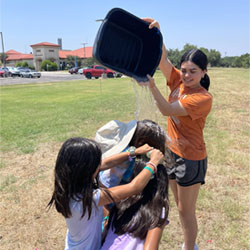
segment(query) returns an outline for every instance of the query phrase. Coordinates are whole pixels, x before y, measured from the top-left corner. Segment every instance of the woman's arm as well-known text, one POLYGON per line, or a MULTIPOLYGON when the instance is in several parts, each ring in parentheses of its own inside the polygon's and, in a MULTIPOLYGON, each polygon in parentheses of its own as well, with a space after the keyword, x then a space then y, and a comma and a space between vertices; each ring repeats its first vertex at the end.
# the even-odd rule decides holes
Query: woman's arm
MULTIPOLYGON (((116 154, 112 156, 108 157, 103 160, 102 161, 101 165, 99 170, 101 171, 104 170, 109 169, 118 165, 122 163, 127 160, 128 160, 128 152, 121 152, 123 153, 116 154)), ((135 153, 137 155, 145 154, 154 148, 151 147, 147 144, 146 144, 140 147, 136 148, 135 153)))
MULTIPOLYGON (((104 192, 101 192, 99 201, 98 206, 102 206, 111 203, 115 201, 119 201, 131 196, 139 193, 142 191, 149 181, 152 175, 152 174, 149 170, 144 168, 131 182, 125 185, 122 185, 118 186, 108 189, 111 196, 112 196, 113 200, 104 192)), ((151 162, 157 166, 164 156, 161 152, 160 150, 154 149, 153 149, 151 154, 150 161, 151 162)), ((153 171, 154 171, 154 167, 150 165, 146 166, 153 171)))
POLYGON ((153 78, 149 75, 147 75, 147 76, 149 80, 149 88, 156 101, 156 103, 161 113, 165 116, 184 116, 188 115, 187 111, 185 109, 179 101, 178 101, 171 103, 167 101, 166 100, 162 95, 156 85, 153 78))
POLYGON ((160 69, 167 80, 168 81, 170 81, 171 74, 173 66, 169 59, 167 57, 167 52, 164 44, 163 43, 162 50, 162 55, 161 60, 159 66, 160 69))
POLYGON ((164 225, 160 227, 157 227, 148 231, 145 241, 143 250, 158 250, 159 244, 161 239, 162 233, 164 229, 165 225, 164 225))
MULTIPOLYGON (((164 43, 162 46, 162 53, 161 60, 159 65, 160 69, 167 80, 168 82, 170 79, 170 78, 172 70, 173 65, 167 57, 167 53, 164 43)), ((149 29, 152 29, 154 27, 158 28, 160 31, 160 26, 158 22, 155 20, 151 18, 141 18, 145 21, 149 23, 149 29)))

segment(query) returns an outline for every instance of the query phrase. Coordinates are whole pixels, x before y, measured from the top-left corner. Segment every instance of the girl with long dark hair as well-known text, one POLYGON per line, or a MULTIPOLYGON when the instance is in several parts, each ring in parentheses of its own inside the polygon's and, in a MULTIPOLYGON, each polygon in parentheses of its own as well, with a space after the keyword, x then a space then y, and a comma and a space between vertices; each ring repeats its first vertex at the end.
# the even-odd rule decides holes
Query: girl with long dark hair
MULTIPOLYGON (((134 120, 127 123, 113 120, 109 122, 99 129, 96 134, 96 140, 100 145, 102 149, 104 159, 101 167, 105 169, 105 163, 108 159, 110 169, 103 172, 100 177, 101 183, 107 187, 119 185, 126 183, 131 180, 131 175, 136 176, 140 171, 142 166, 149 160, 146 156, 146 153, 141 150, 144 144, 160 150, 165 156, 163 162, 164 166, 168 166, 171 159, 166 146, 166 142, 167 136, 163 129, 155 122, 151 120, 146 119, 141 121, 134 120), (129 161, 126 156, 126 152, 133 148, 133 156, 129 161), (113 153, 118 153, 114 157, 113 153)), ((121 202, 112 209, 126 216, 122 219, 124 223, 120 224, 120 219, 115 218, 112 225, 119 227, 119 229, 116 228, 115 233, 113 233, 113 227, 109 231, 108 237, 105 242, 105 250, 108 246, 112 249, 139 249, 158 249, 162 233, 165 226, 166 218, 160 219, 162 210, 167 217, 168 207, 167 199, 168 195, 168 182, 166 182, 166 171, 161 164, 160 171, 156 178, 150 181, 150 185, 143 191, 143 195, 136 196, 121 202), (136 225, 132 227, 135 231, 126 230, 131 227, 131 222, 133 225, 136 213, 136 225), (116 236, 115 242, 120 242, 119 246, 110 244, 116 236), (129 244, 123 242, 124 237, 128 238, 129 244), (137 203, 134 205, 131 203, 137 203)), ((108 215, 107 210, 105 215, 108 215)))
MULTIPOLYGON (((149 182, 141 194, 135 195, 119 202, 111 209, 109 221, 107 228, 108 232, 104 243, 101 250, 111 250, 115 249, 124 250, 129 250, 158 249, 158 245, 160 241, 162 231, 167 222, 169 206, 168 203, 168 185, 166 168, 160 164, 157 168, 157 174, 149 182), (152 242, 152 236, 148 236, 153 232, 154 238, 152 242), (156 234, 155 230, 160 232, 156 234)), ((135 163, 135 164, 131 178, 132 179, 139 174, 145 164, 142 160, 135 163)))
MULTIPOLYGON (((65 249, 83 250, 99 250, 101 246, 101 238, 103 214, 103 206, 110 203, 119 201, 140 193, 147 184, 153 175, 154 177, 155 167, 149 164, 144 165, 143 169, 130 183, 108 189, 99 188, 98 173, 101 169, 101 161, 102 153, 100 147, 95 141, 84 138, 69 138, 62 146, 58 154, 54 172, 55 176, 54 189, 53 194, 48 206, 55 205, 57 211, 62 214, 65 218, 67 226, 67 231, 65 245, 65 249)), ((150 160, 156 167, 163 157, 163 154, 158 150, 144 145, 147 151, 152 150, 150 160)), ((127 157, 130 157, 129 153, 126 153, 127 157)))

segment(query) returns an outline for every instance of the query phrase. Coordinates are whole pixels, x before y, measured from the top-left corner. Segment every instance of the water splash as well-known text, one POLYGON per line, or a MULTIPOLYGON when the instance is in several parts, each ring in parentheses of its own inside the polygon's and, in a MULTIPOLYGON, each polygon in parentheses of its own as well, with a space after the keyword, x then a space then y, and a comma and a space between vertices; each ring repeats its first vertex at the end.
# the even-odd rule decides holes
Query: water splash
POLYGON ((148 87, 149 86, 139 86, 136 82, 136 81, 132 79, 133 86, 136 98, 136 106, 135 119, 138 120, 149 119, 154 121, 158 123, 159 121, 158 116, 159 118, 159 113, 158 108, 154 99, 148 87))
MULTIPOLYGON (((138 120, 142 120, 147 119, 152 120, 159 124, 159 126, 161 122, 160 122, 162 115, 159 110, 156 104, 156 102, 152 94, 147 85, 143 86, 139 86, 139 84, 133 79, 131 79, 133 86, 135 94, 136 100, 136 106, 135 119, 138 120)), ((170 146, 170 145, 177 143, 172 140, 171 139, 165 131, 166 141, 166 145, 170 146)), ((168 94, 168 90, 166 85, 166 94, 168 94)), ((166 152, 166 155, 169 155, 169 152, 166 152)), ((171 157, 168 158, 171 159, 171 157)))

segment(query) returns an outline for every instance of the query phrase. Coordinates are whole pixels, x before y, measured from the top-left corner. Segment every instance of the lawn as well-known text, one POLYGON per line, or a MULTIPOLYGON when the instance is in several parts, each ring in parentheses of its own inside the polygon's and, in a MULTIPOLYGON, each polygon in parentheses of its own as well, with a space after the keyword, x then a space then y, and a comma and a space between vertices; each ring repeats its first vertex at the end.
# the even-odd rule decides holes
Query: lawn
MULTIPOLYGON (((53 169, 57 153, 63 141, 71 136, 79 136, 93 138, 97 129, 107 122, 113 119, 128 121, 136 118, 141 119, 145 118, 154 119, 166 129, 166 118, 161 116, 157 111, 147 89, 138 87, 128 77, 119 79, 89 80, 25 85, 4 86, 0 87, 1 113, 0 209, 0 237, 1 249, 36 249, 63 249, 66 229, 63 218, 53 209, 46 212, 46 206, 49 200, 53 187, 53 169)), ((197 214, 199 227, 198 244, 202 250, 241 249, 250 249, 249 206, 250 195, 249 190, 249 143, 250 139, 249 104, 250 71, 246 69, 229 69, 211 68, 209 72, 211 83, 210 91, 213 96, 213 108, 208 118, 204 134, 207 146, 209 161, 206 183, 201 189, 197 206, 197 214)), ((171 208, 169 217, 170 223, 165 229, 161 242, 160 249, 179 250, 183 239, 177 211, 171 194, 170 193, 171 208)), ((168 94, 162 74, 158 71, 155 78, 158 85, 164 95, 168 94)))

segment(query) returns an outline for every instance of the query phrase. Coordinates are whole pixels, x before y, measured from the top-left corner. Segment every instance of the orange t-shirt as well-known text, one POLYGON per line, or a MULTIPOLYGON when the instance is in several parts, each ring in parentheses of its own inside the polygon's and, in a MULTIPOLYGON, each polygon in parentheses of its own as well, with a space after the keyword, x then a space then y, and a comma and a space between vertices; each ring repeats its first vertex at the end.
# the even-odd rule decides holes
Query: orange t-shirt
POLYGON ((173 67, 171 74, 170 81, 167 82, 167 84, 170 88, 171 92, 167 100, 172 103, 179 100, 189 115, 185 116, 172 116, 168 117, 168 133, 172 141, 169 146, 172 151, 183 158, 190 160, 203 160, 206 156, 206 150, 205 143, 203 137, 203 129, 205 125, 206 118, 209 113, 211 109, 212 103, 212 97, 210 93, 203 87, 199 87, 194 89, 185 87, 180 78, 180 71, 173 67))

